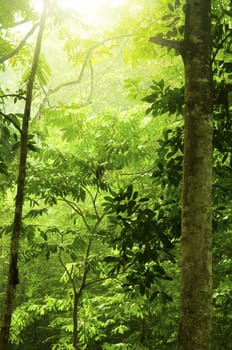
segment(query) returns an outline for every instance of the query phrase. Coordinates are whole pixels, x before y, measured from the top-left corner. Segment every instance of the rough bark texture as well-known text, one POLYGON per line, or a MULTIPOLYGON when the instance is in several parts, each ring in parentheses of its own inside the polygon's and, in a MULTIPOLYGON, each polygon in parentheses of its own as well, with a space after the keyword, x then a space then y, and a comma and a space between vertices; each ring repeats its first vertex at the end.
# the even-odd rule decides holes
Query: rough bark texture
POLYGON ((212 147, 212 89, 210 16, 211 0, 186 0, 186 14, 184 48, 183 56, 185 71, 185 109, 184 164, 182 210, 182 230, 181 234, 182 245, 181 280, 181 293, 180 322, 178 338, 178 350, 210 350, 211 318, 211 291, 212 287, 211 254, 211 237, 212 233, 211 218, 212 147))
POLYGON ((20 158, 17 185, 17 190, 15 204, 15 211, 13 225, 13 230, 11 238, 10 256, 9 263, 8 278, 5 302, 3 306, 3 320, 0 333, 0 350, 7 350, 9 347, 9 343, 10 327, 13 310, 13 305, 15 297, 16 287, 19 282, 18 271, 18 264, 19 244, 22 222, 22 214, 23 206, 26 171, 27 153, 28 131, 29 122, 31 111, 32 98, 33 86, 36 72, 38 65, 40 50, 46 15, 45 9, 41 18, 39 31, 30 75, 28 81, 23 121, 21 133, 20 158))

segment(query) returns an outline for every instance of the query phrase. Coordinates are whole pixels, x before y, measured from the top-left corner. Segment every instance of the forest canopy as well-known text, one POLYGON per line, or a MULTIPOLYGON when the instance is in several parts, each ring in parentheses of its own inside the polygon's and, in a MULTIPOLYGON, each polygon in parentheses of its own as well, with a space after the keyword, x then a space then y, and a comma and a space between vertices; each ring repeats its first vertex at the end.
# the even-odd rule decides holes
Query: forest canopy
POLYGON ((0 0, 0 227, 0 330, 0 350, 87 349, 119 350, 188 349, 207 350, 230 349, 232 341, 231 317, 232 313, 231 252, 232 165, 231 144, 232 137, 231 96, 232 89, 231 32, 232 5, 230 1, 206 0, 204 6, 196 0, 132 0, 64 1, 0 0), (190 329, 192 333, 188 344, 186 338, 190 329))

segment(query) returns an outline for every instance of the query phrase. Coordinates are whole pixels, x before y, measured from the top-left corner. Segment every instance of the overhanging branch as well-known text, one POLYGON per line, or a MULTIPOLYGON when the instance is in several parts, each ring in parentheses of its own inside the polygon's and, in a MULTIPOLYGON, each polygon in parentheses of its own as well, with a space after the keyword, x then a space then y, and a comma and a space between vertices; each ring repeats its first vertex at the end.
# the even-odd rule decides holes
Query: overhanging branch
MULTIPOLYGON (((93 68, 91 64, 91 56, 94 50, 98 47, 103 45, 108 42, 115 40, 120 40, 125 38, 129 38, 133 37, 133 34, 128 33, 130 34, 124 34, 110 37, 100 41, 95 44, 88 49, 84 58, 83 63, 81 67, 80 72, 77 78, 73 80, 65 82, 59 85, 52 89, 49 89, 47 92, 43 91, 45 95, 41 103, 38 111, 36 116, 39 117, 46 103, 49 103, 49 97, 57 92, 62 89, 69 86, 81 84, 81 83, 83 79, 84 73, 88 64, 90 65, 91 83, 93 85, 93 68)), ((91 86, 91 90, 92 92, 93 86, 91 86)), ((84 106, 87 104, 83 104, 84 106)))
POLYGON ((36 23, 27 34, 22 40, 16 48, 14 49, 8 54, 3 57, 0 58, 0 64, 3 63, 18 53, 26 43, 27 39, 31 36, 39 25, 39 23, 36 23))

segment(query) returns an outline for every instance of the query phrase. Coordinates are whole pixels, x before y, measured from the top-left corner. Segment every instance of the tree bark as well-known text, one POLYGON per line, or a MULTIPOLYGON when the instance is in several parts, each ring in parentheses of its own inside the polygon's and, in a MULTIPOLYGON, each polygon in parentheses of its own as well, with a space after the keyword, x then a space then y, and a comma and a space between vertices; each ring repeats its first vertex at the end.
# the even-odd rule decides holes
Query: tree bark
POLYGON ((150 38, 150 42, 175 49, 181 54, 184 62, 185 78, 185 126, 182 204, 181 247, 181 290, 180 317, 177 350, 210 350, 212 300, 211 299, 212 289, 212 271, 211 242, 212 238, 211 207, 212 173, 212 146, 213 130, 212 115, 213 93, 211 54, 211 0, 186 0, 185 19, 185 33, 183 41, 168 40, 159 36, 150 38))
POLYGON ((11 239, 10 253, 9 264, 8 277, 5 302, 3 306, 3 320, 0 332, 0 350, 7 350, 9 347, 10 328, 17 284, 19 283, 18 268, 19 242, 22 224, 22 213, 23 209, 24 193, 26 174, 27 154, 28 132, 29 123, 31 111, 33 87, 36 73, 38 65, 43 33, 45 25, 46 15, 46 6, 45 6, 41 17, 40 24, 34 55, 31 71, 28 79, 23 121, 22 123, 21 134, 20 155, 17 186, 17 190, 15 202, 15 209, 12 234, 11 239))
POLYGON ((183 56, 185 73, 185 124, 184 147, 183 185, 182 200, 181 255, 181 294, 180 319, 177 350, 210 350, 211 321, 212 301, 211 303, 212 277, 211 241, 212 232, 211 217, 212 160, 212 136, 213 132, 212 119, 212 97, 213 93, 211 61, 211 0, 186 0, 186 12, 184 46, 183 56))

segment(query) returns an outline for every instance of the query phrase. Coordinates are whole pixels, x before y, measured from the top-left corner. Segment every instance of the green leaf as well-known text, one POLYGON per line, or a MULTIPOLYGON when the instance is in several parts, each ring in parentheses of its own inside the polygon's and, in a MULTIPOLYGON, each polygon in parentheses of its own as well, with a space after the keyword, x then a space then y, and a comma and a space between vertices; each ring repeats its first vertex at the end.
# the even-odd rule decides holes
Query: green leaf
POLYGON ((170 3, 168 3, 168 7, 171 12, 174 12, 174 6, 170 3))
POLYGON ((38 209, 33 209, 28 212, 25 216, 25 218, 29 217, 34 218, 38 216, 41 216, 45 214, 48 214, 48 208, 42 208, 38 209))
POLYGON ((158 296, 160 292, 158 291, 156 291, 152 293, 149 299, 151 303, 157 296, 158 296))
POLYGON ((129 200, 131 198, 133 191, 133 185, 131 184, 127 187, 126 194, 126 198, 129 200))

